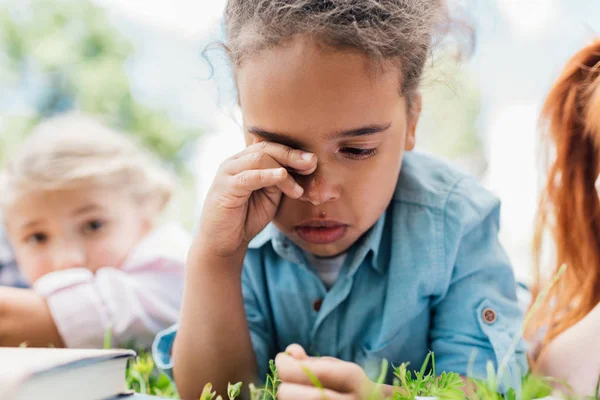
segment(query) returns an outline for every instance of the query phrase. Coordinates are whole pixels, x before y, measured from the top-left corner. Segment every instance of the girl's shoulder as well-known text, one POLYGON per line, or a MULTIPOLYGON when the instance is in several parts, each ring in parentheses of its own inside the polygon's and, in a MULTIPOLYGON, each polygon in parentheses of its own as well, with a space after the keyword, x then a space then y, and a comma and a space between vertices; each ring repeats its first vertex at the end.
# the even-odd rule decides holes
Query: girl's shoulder
POLYGON ((470 225, 476 224, 495 212, 499 212, 500 202, 496 196, 480 184, 477 179, 462 172, 448 163, 425 153, 415 152, 409 152, 405 156, 392 202, 397 205, 414 206, 429 209, 431 213, 444 216, 446 223, 458 223, 470 225))
MULTIPOLYGON (((482 186, 476 179, 461 172, 442 161, 425 154, 417 153, 408 153, 405 158, 394 197, 388 209, 391 235, 394 241, 391 247, 406 246, 405 253, 413 249, 419 249, 419 261, 433 269, 430 273, 449 278, 454 272, 457 257, 471 257, 470 263, 475 269, 482 261, 474 259, 480 256, 478 249, 485 249, 498 258, 490 261, 499 264, 510 266, 498 242, 498 235, 500 227, 500 201, 496 196, 482 186)), ((447 281, 437 287, 447 286, 447 281)))

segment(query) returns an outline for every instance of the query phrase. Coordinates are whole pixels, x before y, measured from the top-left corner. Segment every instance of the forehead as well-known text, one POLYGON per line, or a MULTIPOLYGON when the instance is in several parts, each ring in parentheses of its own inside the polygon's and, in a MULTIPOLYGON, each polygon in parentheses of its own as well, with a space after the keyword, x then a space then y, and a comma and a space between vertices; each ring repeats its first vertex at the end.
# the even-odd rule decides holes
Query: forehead
POLYGON ((294 131, 304 129, 335 130, 364 125, 367 120, 371 123, 377 123, 389 118, 389 114, 402 100, 400 88, 400 70, 392 63, 385 63, 379 69, 371 66, 367 57, 360 53, 352 51, 342 51, 320 46, 306 39, 296 38, 281 46, 264 50, 247 60, 236 72, 236 78, 246 125, 257 125, 266 130, 271 129, 276 130, 291 126, 294 131))
POLYGON ((4 207, 4 214, 7 224, 11 223, 25 223, 30 220, 42 218, 50 220, 61 219, 72 214, 74 210, 94 205, 96 209, 106 209, 110 207, 117 207, 123 203, 124 199, 119 197, 124 191, 119 189, 100 186, 91 186, 82 188, 68 189, 46 190, 30 190, 19 195, 9 204, 4 207))

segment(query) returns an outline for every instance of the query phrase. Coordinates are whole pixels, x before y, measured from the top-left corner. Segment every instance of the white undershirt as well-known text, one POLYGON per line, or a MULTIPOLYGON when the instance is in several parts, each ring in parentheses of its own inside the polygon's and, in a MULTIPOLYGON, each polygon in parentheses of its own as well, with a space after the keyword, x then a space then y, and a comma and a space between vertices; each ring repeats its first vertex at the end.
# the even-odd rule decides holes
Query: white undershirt
POLYGON ((307 254, 307 259, 310 265, 311 269, 315 272, 329 290, 334 285, 338 277, 346 259, 347 253, 346 253, 330 258, 323 258, 317 257, 311 254, 307 254))

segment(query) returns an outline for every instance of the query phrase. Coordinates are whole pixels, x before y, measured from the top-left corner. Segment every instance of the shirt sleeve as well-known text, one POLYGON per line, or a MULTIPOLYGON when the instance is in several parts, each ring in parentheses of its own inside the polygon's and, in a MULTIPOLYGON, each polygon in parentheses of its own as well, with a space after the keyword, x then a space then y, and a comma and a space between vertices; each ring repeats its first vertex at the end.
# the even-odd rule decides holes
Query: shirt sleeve
POLYGON ((76 348, 99 348, 103 347, 105 333, 110 330, 114 346, 134 346, 144 348, 149 348, 156 334, 177 321, 180 309, 184 278, 184 267, 182 262, 166 259, 155 259, 129 270, 107 267, 99 269, 95 274, 86 269, 78 268, 56 271, 42 277, 34 285, 34 290, 46 299, 57 327, 67 347, 76 348))
POLYGON ((162 371, 173 380, 173 371, 174 362, 172 353, 172 349, 178 329, 178 324, 175 324, 170 327, 158 333, 152 345, 152 354, 156 367, 162 371))
POLYGON ((492 363, 497 372, 499 365, 507 361, 500 384, 500 391, 512 387, 519 393, 522 374, 527 372, 526 351, 523 339, 517 339, 515 351, 510 352, 514 340, 521 337, 523 314, 518 302, 515 278, 508 258, 498 240, 500 205, 498 200, 473 180, 466 178, 458 183, 449 196, 445 212, 445 228, 444 232, 448 275, 439 291, 441 295, 434 300, 432 327, 430 331, 430 346, 435 355, 437 371, 456 371, 467 377, 485 378, 488 361, 492 363))

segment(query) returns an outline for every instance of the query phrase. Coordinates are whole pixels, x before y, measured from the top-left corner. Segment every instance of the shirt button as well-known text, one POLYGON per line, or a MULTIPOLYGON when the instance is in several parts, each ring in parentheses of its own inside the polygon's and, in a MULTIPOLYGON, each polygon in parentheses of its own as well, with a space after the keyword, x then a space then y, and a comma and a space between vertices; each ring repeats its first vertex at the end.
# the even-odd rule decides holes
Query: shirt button
POLYGON ((317 299, 312 303, 312 307, 315 312, 319 312, 321 308, 323 301, 322 299, 317 299))
POLYGON ((496 312, 491 308, 485 308, 482 313, 482 315, 484 322, 491 325, 492 324, 496 321, 497 317, 496 312))

